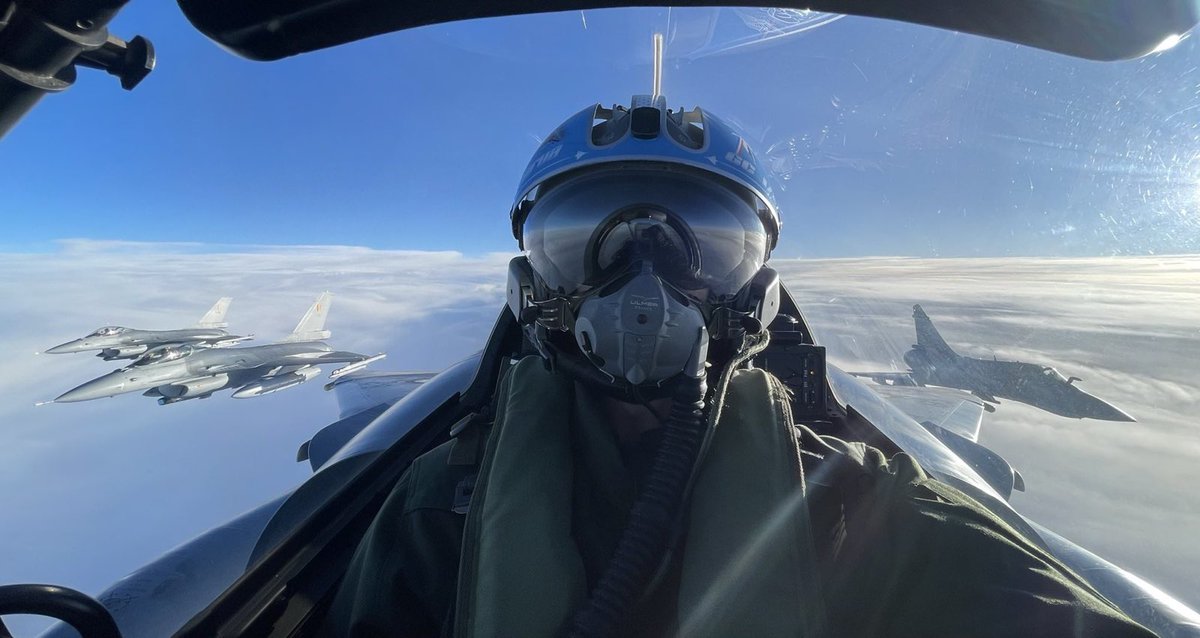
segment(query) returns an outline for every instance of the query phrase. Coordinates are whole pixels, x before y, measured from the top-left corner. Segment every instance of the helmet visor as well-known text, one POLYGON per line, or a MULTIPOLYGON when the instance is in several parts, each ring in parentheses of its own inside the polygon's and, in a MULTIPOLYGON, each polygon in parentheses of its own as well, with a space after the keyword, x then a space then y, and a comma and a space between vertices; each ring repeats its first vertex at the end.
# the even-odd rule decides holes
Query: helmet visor
POLYGON ((579 294, 627 272, 635 265, 650 265, 658 277, 701 298, 733 295, 743 288, 766 261, 770 239, 758 214, 762 205, 749 191, 722 178, 701 172, 625 165, 592 171, 568 178, 550 187, 535 200, 523 226, 523 240, 531 265, 548 287, 563 295, 579 294))

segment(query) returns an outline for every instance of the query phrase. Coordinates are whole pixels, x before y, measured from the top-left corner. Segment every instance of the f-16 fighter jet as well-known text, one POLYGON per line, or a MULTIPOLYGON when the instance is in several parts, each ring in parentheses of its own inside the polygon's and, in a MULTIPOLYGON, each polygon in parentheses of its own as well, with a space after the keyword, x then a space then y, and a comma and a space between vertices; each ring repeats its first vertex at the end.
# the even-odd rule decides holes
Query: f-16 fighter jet
POLYGON ((903 357, 910 370, 906 373, 884 372, 852 373, 885 385, 940 386, 965 390, 986 402, 997 403, 999 397, 1024 403, 1061 416, 1116 421, 1136 421, 1133 417, 1116 407, 1074 385, 1078 377, 1067 378, 1052 367, 1024 362, 978 359, 959 355, 944 340, 920 305, 913 305, 913 313, 917 342, 903 357))
POLYGON ((175 330, 145 330, 116 326, 101 327, 84 337, 56 346, 45 351, 49 354, 75 353, 98 350, 97 356, 106 361, 118 359, 135 359, 156 347, 171 345, 196 344, 221 347, 248 341, 253 337, 230 335, 224 328, 228 325, 224 319, 232 298, 223 296, 205 313, 195 327, 175 330))
POLYGON ((320 374, 319 363, 349 363, 331 373, 332 380, 362 369, 372 362, 384 358, 384 354, 370 356, 336 350, 322 341, 331 335, 324 327, 332 296, 327 292, 321 295, 309 309, 291 334, 282 341, 266 345, 235 348, 214 348, 190 344, 162 346, 149 351, 131 365, 78 386, 55 399, 57 403, 84 401, 140 391, 146 396, 158 397, 161 405, 197 398, 207 398, 217 391, 233 388, 233 398, 249 398, 272 393, 304 383, 320 374))

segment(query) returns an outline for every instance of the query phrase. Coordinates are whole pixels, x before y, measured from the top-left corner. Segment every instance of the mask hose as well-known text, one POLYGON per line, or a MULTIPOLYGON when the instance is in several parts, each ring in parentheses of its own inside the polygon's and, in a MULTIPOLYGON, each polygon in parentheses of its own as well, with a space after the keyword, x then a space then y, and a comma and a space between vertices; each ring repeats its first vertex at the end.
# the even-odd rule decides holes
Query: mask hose
POLYGON ((588 601, 573 617, 569 633, 572 638, 606 638, 617 634, 656 568, 668 543, 677 512, 703 440, 706 424, 704 412, 705 380, 702 373, 698 378, 681 375, 674 388, 671 412, 664 426, 663 437, 645 485, 631 509, 628 523, 613 555, 588 601))

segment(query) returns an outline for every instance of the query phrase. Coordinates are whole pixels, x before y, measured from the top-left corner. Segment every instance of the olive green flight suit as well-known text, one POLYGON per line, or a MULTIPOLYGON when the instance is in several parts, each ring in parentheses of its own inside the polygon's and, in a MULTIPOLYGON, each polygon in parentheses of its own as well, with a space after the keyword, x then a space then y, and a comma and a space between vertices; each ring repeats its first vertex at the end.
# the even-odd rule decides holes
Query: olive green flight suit
MULTIPOLYGON (((657 589, 635 612, 627 627, 632 635, 860 636, 987 637, 1029 636, 1152 637, 1152 633, 1129 620, 1067 568, 961 491, 929 477, 904 453, 888 459, 876 449, 793 428, 777 381, 759 369, 735 374, 725 408, 695 484, 681 546, 657 589), (765 484, 790 474, 759 467, 787 465, 765 457, 787 446, 805 451, 797 489, 765 484), (763 419, 788 423, 785 446, 759 425, 763 419), (763 499, 777 503, 764 516, 763 499)), ((598 399, 584 388, 543 371, 540 361, 529 357, 512 369, 500 387, 496 421, 482 465, 457 462, 454 440, 418 458, 399 481, 358 548, 327 618, 325 634, 344 636, 553 636, 595 583, 617 543, 637 490, 637 474, 601 415, 598 399), (537 420, 561 424, 559 431, 517 440, 507 433, 537 420), (461 490, 478 471, 480 475, 469 515, 461 513, 461 490), (514 446, 503 450, 521 458, 495 458, 502 439, 514 446), (511 583, 515 569, 530 576, 516 587, 511 583), (521 493, 487 491, 489 481, 521 493), (538 601, 511 608, 505 601, 538 601)))

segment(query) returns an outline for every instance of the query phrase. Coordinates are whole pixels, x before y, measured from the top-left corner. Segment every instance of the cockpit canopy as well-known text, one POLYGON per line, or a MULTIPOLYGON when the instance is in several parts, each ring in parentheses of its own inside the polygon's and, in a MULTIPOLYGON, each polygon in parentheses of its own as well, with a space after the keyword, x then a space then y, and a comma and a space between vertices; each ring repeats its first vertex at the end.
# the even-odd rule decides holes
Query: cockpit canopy
POLYGON ((142 366, 151 364, 177 360, 191 355, 194 350, 192 346, 188 345, 179 345, 175 346, 162 346, 151 349, 141 356, 132 366, 142 366))
POLYGON ((122 333, 128 331, 128 328, 116 326, 106 326, 97 329, 88 335, 88 337, 95 337, 110 336, 122 333))
POLYGON ((1068 382, 1068 379, 1052 367, 1047 366, 1043 368, 1042 372, 1046 376, 1057 380, 1066 383, 1068 382))

